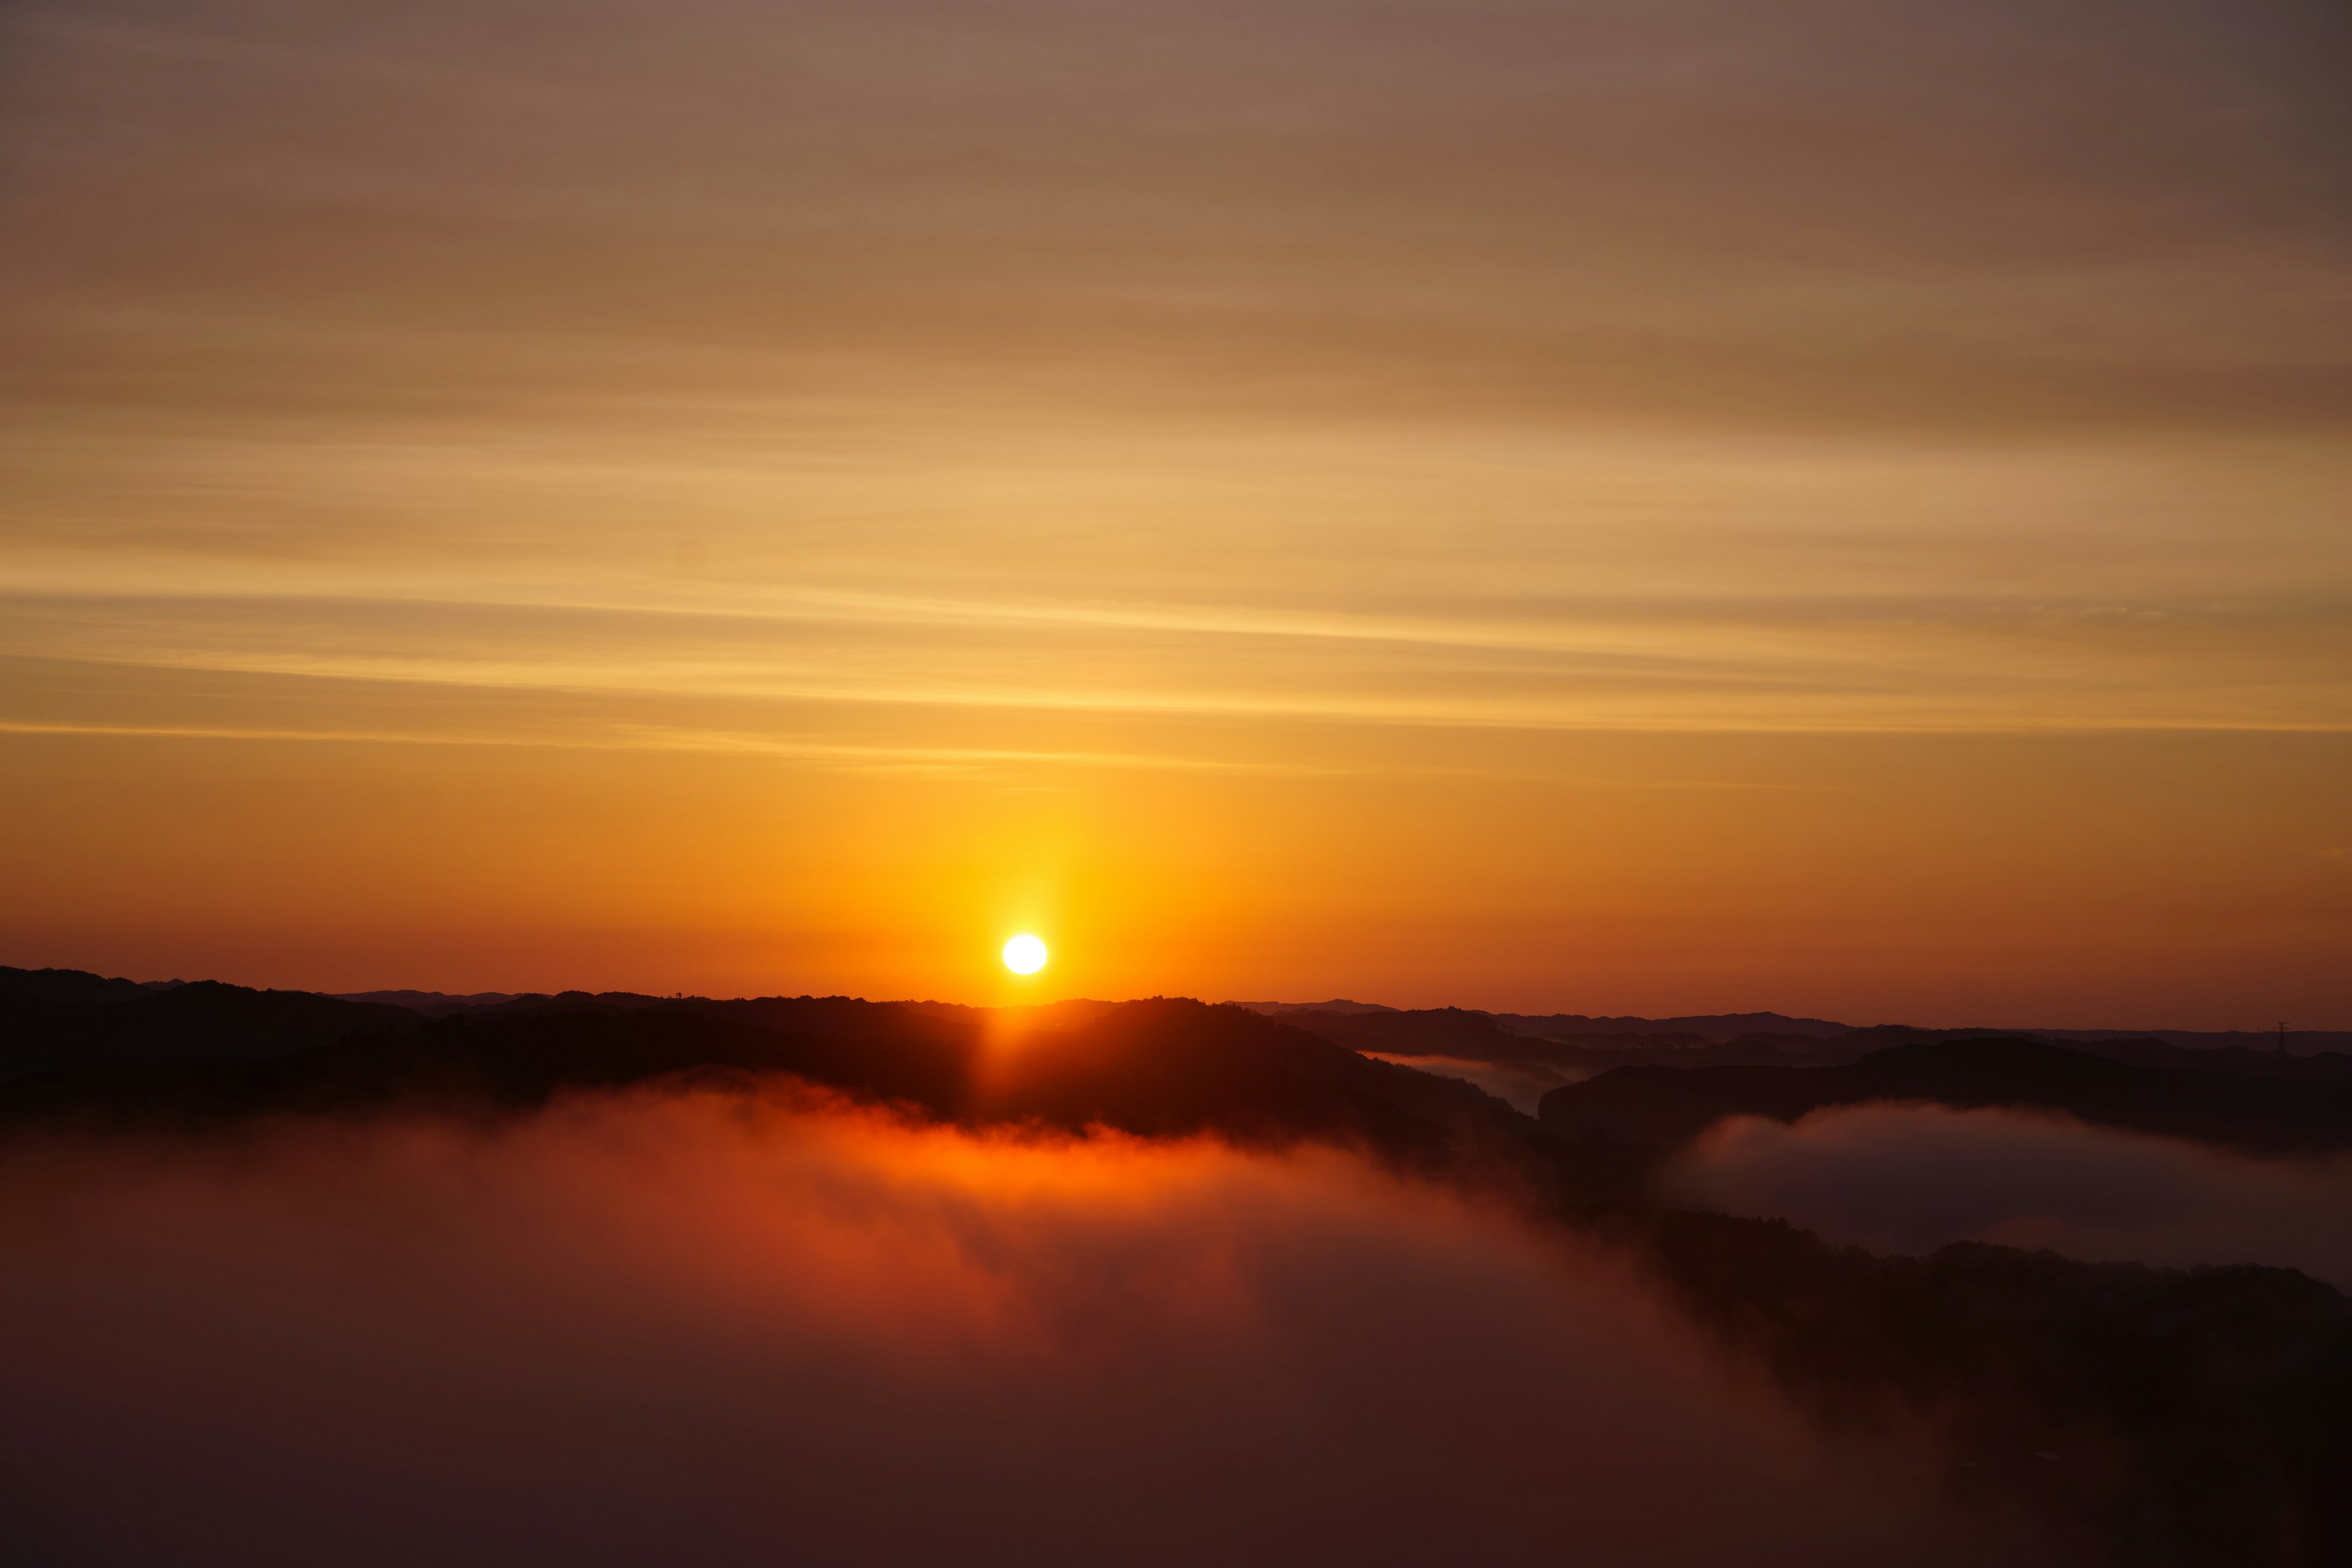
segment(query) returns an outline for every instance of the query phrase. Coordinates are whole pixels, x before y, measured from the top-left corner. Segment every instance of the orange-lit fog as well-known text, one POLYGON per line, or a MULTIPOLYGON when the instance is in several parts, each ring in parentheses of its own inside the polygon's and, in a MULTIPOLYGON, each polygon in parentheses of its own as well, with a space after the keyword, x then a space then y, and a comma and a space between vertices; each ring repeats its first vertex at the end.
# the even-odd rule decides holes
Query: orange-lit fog
POLYGON ((1919 1561, 1939 1527, 1895 1453, 1836 1470, 1769 1390, 1698 1342, 1623 1268, 1572 1240, 1322 1151, 1247 1155, 1213 1143, 976 1137, 799 1099, 694 1094, 581 1100, 498 1132, 427 1121, 278 1125, 197 1144, 126 1140, 18 1142, 0 1161, 0 1517, 18 1551, 73 1562, 1633 1562, 1665 1564, 1919 1561))
POLYGON ((987 1002, 1163 993, 1658 1014, 1767 1007, 1869 1022, 2350 1026, 2341 956, 2352 940, 2352 567, 2346 26, 2306 0, 2154 7, 2112 0, 1889 9, 1824 0, 1583 0, 1572 5, 864 0, 261 4, 28 0, 0 15, 0 943, 9 963, 310 986, 853 993, 987 1002), (1009 981, 994 954, 1029 928, 1056 954, 1036 983, 1009 981))

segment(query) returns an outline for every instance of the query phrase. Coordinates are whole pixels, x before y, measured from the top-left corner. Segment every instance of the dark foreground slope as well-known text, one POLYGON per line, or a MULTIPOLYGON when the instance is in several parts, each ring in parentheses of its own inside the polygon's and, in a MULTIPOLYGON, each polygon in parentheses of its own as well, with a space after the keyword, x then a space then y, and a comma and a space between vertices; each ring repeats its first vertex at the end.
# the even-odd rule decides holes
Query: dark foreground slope
MULTIPOLYGON (((2352 1507, 2339 1478, 2352 1471, 2352 1303, 2294 1270, 2246 1267, 2178 1270, 2078 1261, 1966 1242, 1913 1259, 1833 1247, 1780 1222, 1645 1210, 1602 1219, 1727 1341, 1764 1358, 1787 1388, 1833 1426, 1872 1431, 1934 1411, 1953 1453, 1955 1489, 2011 1513, 2061 1561, 2130 1563, 2352 1563, 2352 1507)), ((1901 1046, 1828 1067, 1628 1066, 1549 1093, 1539 1108, 1545 1128, 1564 1141, 1598 1140, 1654 1163, 1727 1115, 1794 1121, 1815 1110, 1881 1100, 2053 1110, 2086 1122, 2274 1156, 2352 1148, 2352 1096, 2329 1078, 2233 1073, 2207 1065, 2143 1067, 2030 1039, 1996 1037, 1901 1046)))
POLYGON ((1830 1245, 1780 1222, 1647 1211, 1601 1218, 1698 1319, 1738 1352, 1761 1359, 1779 1384, 1832 1430, 1858 1436, 1929 1428, 1948 1453, 1947 1482, 1958 1500, 2005 1523, 2018 1552, 2001 1561, 2126 1565, 2263 1564, 2311 1568, 2352 1561, 2352 1306, 2335 1289, 2290 1269, 2247 1267, 2174 1269, 2071 1261, 2048 1253, 1960 1242, 1924 1258, 1885 1258, 1830 1245))
POLYGON ((2257 1154, 2320 1153, 2352 1148, 2352 1084, 2208 1070, 2138 1066, 2027 1038, 1995 1037, 1906 1046, 1877 1051, 1851 1064, 1825 1067, 1626 1066, 1546 1094, 1538 1110, 1545 1128, 1563 1137, 1593 1137, 1664 1151, 1679 1145, 1727 1116, 1750 1114, 1790 1122, 1816 1110, 1875 1101, 1928 1102, 1958 1108, 2009 1107, 2062 1112, 2091 1124, 2185 1139, 2257 1154))
POLYGON ((1969 1245, 1911 1259, 1834 1247, 1778 1222, 1663 1212, 1641 1202, 1640 1175, 1657 1147, 1733 1109, 1786 1116, 1849 1098, 1944 1098, 1953 1104, 2042 1104, 2119 1124, 2330 1147, 2326 1119, 2298 1101, 2151 1084, 2148 1072, 2024 1042, 1893 1050, 1843 1068, 1613 1072, 1547 1100, 1541 1127, 1466 1085, 1394 1067, 1250 1011, 1172 1000, 1005 1012, 820 997, 720 1002, 635 996, 531 998, 427 1017, 407 1008, 220 986, 153 991, 85 976, 17 979, 0 973, 0 1135, 124 1125, 192 1134, 254 1115, 368 1115, 389 1109, 496 1116, 527 1111, 563 1094, 664 1082, 792 1078, 931 1118, 1224 1137, 1264 1144, 1333 1139, 1524 1202, 1627 1248, 1736 1352, 1757 1359, 1831 1429, 1928 1428, 1948 1447, 1952 1489, 1998 1521, 2029 1562, 2315 1565, 2352 1560, 2352 1309, 2328 1287, 2280 1268, 2160 1270, 1969 1245))

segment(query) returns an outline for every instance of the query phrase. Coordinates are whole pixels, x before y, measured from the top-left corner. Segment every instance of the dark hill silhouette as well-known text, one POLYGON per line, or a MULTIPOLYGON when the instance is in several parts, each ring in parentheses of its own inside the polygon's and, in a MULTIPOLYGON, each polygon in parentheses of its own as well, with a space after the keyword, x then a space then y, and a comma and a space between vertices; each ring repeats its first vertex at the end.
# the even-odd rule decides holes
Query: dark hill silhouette
POLYGON ((1011 1010, 1004 1016, 936 1004, 877 1004, 847 998, 772 998, 729 1002, 637 997, 528 998, 431 1020, 381 1005, 204 984, 131 1002, 78 1008, 26 998, 39 1012, 37 1047, 12 1043, 17 1068, 0 1087, 0 1115, 202 1121, 273 1112, 356 1112, 407 1102, 493 1110, 530 1110, 565 1090, 616 1088, 688 1074, 786 1074, 868 1100, 903 1104, 936 1118, 1039 1123, 1074 1129, 1098 1123, 1145 1135, 1216 1131, 1249 1141, 1330 1136, 1425 1158, 1464 1143, 1507 1144, 1536 1135, 1535 1123, 1467 1085, 1379 1063, 1240 1008, 1172 1000, 1011 1010))
POLYGON ((1407 1057, 1447 1057, 1495 1063, 1538 1063, 1568 1075, 1590 1075, 1620 1066, 1651 1063, 1683 1065, 1817 1065, 1853 1060, 1884 1042, 1848 1043, 1853 1035, 1833 1040, 1801 1035, 1751 1035, 1724 1043, 1689 1033, 1584 1034, 1570 1038, 1544 1038, 1520 1032, 1500 1017, 1471 1010, 1447 1008, 1342 1015, 1308 1010, 1283 1014, 1281 1021, 1357 1050, 1407 1057))
MULTIPOLYGON (((1299 1007, 1281 1014, 1281 1021, 1350 1048, 1396 1057, 1447 1057, 1499 1064, 1538 1063, 1564 1078, 1588 1077, 1623 1066, 1819 1067, 1846 1065, 1893 1047, 1995 1037, 1988 1031, 1924 1030, 1904 1026, 1879 1026, 1832 1034, 1757 1032, 1728 1038, 1653 1029, 1615 1034, 1582 1032, 1545 1038, 1523 1031, 1531 1020, 1457 1008, 1336 1013, 1299 1007)), ((2334 1051, 2292 1055, 2233 1046, 2186 1047, 2155 1037, 2086 1033, 2060 1041, 2040 1033, 2013 1037, 2059 1043, 2088 1055, 2145 1067, 2352 1084, 2352 1055, 2334 1051)), ((1745 1015, 1695 1020, 1711 1026, 1729 1018, 1776 1017, 1772 1015, 1745 1015)), ((2329 1037, 2306 1033, 2305 1043, 2329 1037)))
POLYGON ((1760 1033, 1830 1039, 1851 1031, 1852 1026, 1821 1019, 1790 1017, 1771 1012, 1691 1016, 1654 1019, 1629 1016, 1496 1015, 1499 1021, 1517 1032, 1555 1039, 1573 1039, 1583 1036, 1675 1035, 1720 1043, 1760 1033))
POLYGON ((2023 1539, 2003 1563, 2297 1567, 2352 1562, 2352 1301, 2294 1270, 2248 1267, 2176 1269, 2069 1261, 2053 1254, 1963 1242, 1915 1259, 1833 1247, 1780 1222, 1650 1211, 1601 1221, 1727 1343, 1760 1358, 1784 1388, 1834 1431, 1901 1430, 1927 1413, 1954 1455, 1948 1481, 1958 1500, 2019 1521, 2023 1539))
MULTIPOLYGON (((1304 1005, 1245 1005, 1349 1048, 1401 1056, 1441 1056, 1491 1062, 1539 1063, 1569 1072, 1595 1072, 1632 1062, 1664 1060, 1769 1063, 1851 1059, 1873 1048, 1865 1044, 1842 1049, 1829 1035, 1744 1033, 1737 1038, 1707 1031, 1727 1021, 1723 1017, 1666 1021, 1707 1027, 1671 1027, 1653 1019, 1575 1020, 1585 1025, 1622 1024, 1632 1027, 1612 1031, 1588 1027, 1546 1032, 1555 1020, 1459 1008, 1397 1009, 1359 1004, 1304 1005)), ((1738 1019, 1776 1021, 1794 1026, 1812 1021, 1783 1020, 1777 1014, 1740 1015, 1738 1019)), ((1844 1026, 1822 1026, 1838 1036, 1850 1033, 1844 1026)))
POLYGON ((89 1068, 169 1058, 266 1058, 329 1044, 362 1031, 397 1033, 415 1028, 422 1020, 406 1009, 348 1002, 310 993, 258 990, 206 981, 157 989, 68 972, 0 971, 0 1082, 68 1068, 89 1068))
POLYGON ((932 1001, 912 1002, 898 1004, 936 1016, 963 1020, 974 1026, 1022 1031, 1066 1029, 1091 1023, 1122 1005, 1090 999, 1069 999, 1062 1002, 988 1008, 932 1001))
MULTIPOLYGON (((1651 1017, 1629 1016, 1541 1015, 1477 1012, 1500 1026, 1507 1036, 1626 1051, 1649 1039, 1662 1045, 1722 1047, 1726 1059, 1766 1065, 1761 1041, 1781 1042, 1769 1060, 1851 1060, 1889 1045, 2000 1036, 2042 1039, 2103 1055, 2116 1055, 2109 1047, 2145 1047, 2158 1044, 2188 1052, 2231 1051, 2250 1056, 2301 1058, 2330 1052, 2352 1055, 2352 1031, 2288 1030, 2283 1038, 2270 1030, 2081 1029, 1981 1025, 1936 1028, 1897 1024, 1859 1026, 1813 1017, 1796 1017, 1768 1012, 1651 1017)), ((1395 1014, 1425 1018, 1470 1009, 1399 1009, 1377 1004, 1337 1000, 1324 1003, 1254 1002, 1238 1005, 1272 1016, 1395 1014)), ((1554 1061, 1550 1055, 1524 1056, 1513 1059, 1554 1061)))
POLYGON ((53 969, 29 970, 0 966, 0 991, 67 1005, 82 1006, 128 1003, 173 987, 178 983, 143 984, 120 978, 109 978, 81 971, 53 969))
POLYGON ((2157 1037, 2118 1037, 2080 1042, 2040 1036, 2089 1054, 2136 1066, 2179 1071, 2221 1072, 2257 1078, 2352 1083, 2352 1055, 2339 1050, 2316 1051, 2311 1054, 2283 1054, 2272 1049, 2252 1050, 2242 1046, 2185 1047, 2157 1037))
POLYGON ((1565 1136, 1594 1136, 1664 1149, 1678 1145, 1724 1117, 1745 1113, 1791 1121, 1817 1109, 1879 1100, 1925 1101, 1959 1108, 2013 1107, 2062 1111, 2087 1123, 2181 1138, 2261 1153, 2315 1153, 2352 1147, 2352 1084, 2289 1080, 2210 1070, 2179 1070, 2130 1064, 2036 1040, 1999 1037, 1893 1047, 1842 1066, 1810 1068, 1630 1066, 1549 1092, 1538 1111, 1546 1129, 1565 1136))
POLYGON ((1208 1128, 1261 1137, 1318 1133, 1355 1133, 1387 1147, 1511 1141, 1535 1130, 1532 1122, 1471 1086, 1371 1060, 1243 1009, 1177 1000, 1152 1000, 1118 1006, 1092 1024, 1018 1042, 976 1074, 973 1103, 982 1113, 1035 1118, 1063 1126, 1098 1122, 1144 1133, 1178 1133, 1208 1128))

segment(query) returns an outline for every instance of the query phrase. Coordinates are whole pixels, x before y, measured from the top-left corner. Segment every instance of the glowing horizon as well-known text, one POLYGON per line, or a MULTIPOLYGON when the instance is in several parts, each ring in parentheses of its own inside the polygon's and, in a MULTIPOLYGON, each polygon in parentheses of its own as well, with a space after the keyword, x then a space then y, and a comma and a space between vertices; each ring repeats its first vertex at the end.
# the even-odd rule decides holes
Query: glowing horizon
POLYGON ((2211 16, 2000 4, 1892 26, 1833 5, 1262 6, 1246 21, 1195 0, 982 16, 931 3, 546 6, 138 7, 38 1, 0 19, 0 962, 300 986, 1022 997, 998 951, 1006 931, 1047 930, 1071 994, 1320 997, 1648 1016, 1768 1009, 1871 1022, 2352 1026, 2340 956, 2352 938, 2351 258, 2336 20, 2284 0, 2211 16))

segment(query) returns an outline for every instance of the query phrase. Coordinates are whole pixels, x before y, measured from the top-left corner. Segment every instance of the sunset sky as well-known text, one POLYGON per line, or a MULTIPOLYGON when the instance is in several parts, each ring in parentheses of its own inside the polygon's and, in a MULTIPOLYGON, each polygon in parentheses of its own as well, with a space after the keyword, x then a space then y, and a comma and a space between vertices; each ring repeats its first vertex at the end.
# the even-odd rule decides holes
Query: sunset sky
POLYGON ((0 962, 293 986, 834 993, 979 1002, 1161 994, 1649 1015, 1767 1007, 1866 1023, 2352 1028, 2352 16, 2332 0, 417 0, 409 4, 15 0, 0 34, 0 962), (1055 953, 1029 982, 996 956, 1023 930, 1055 953))

